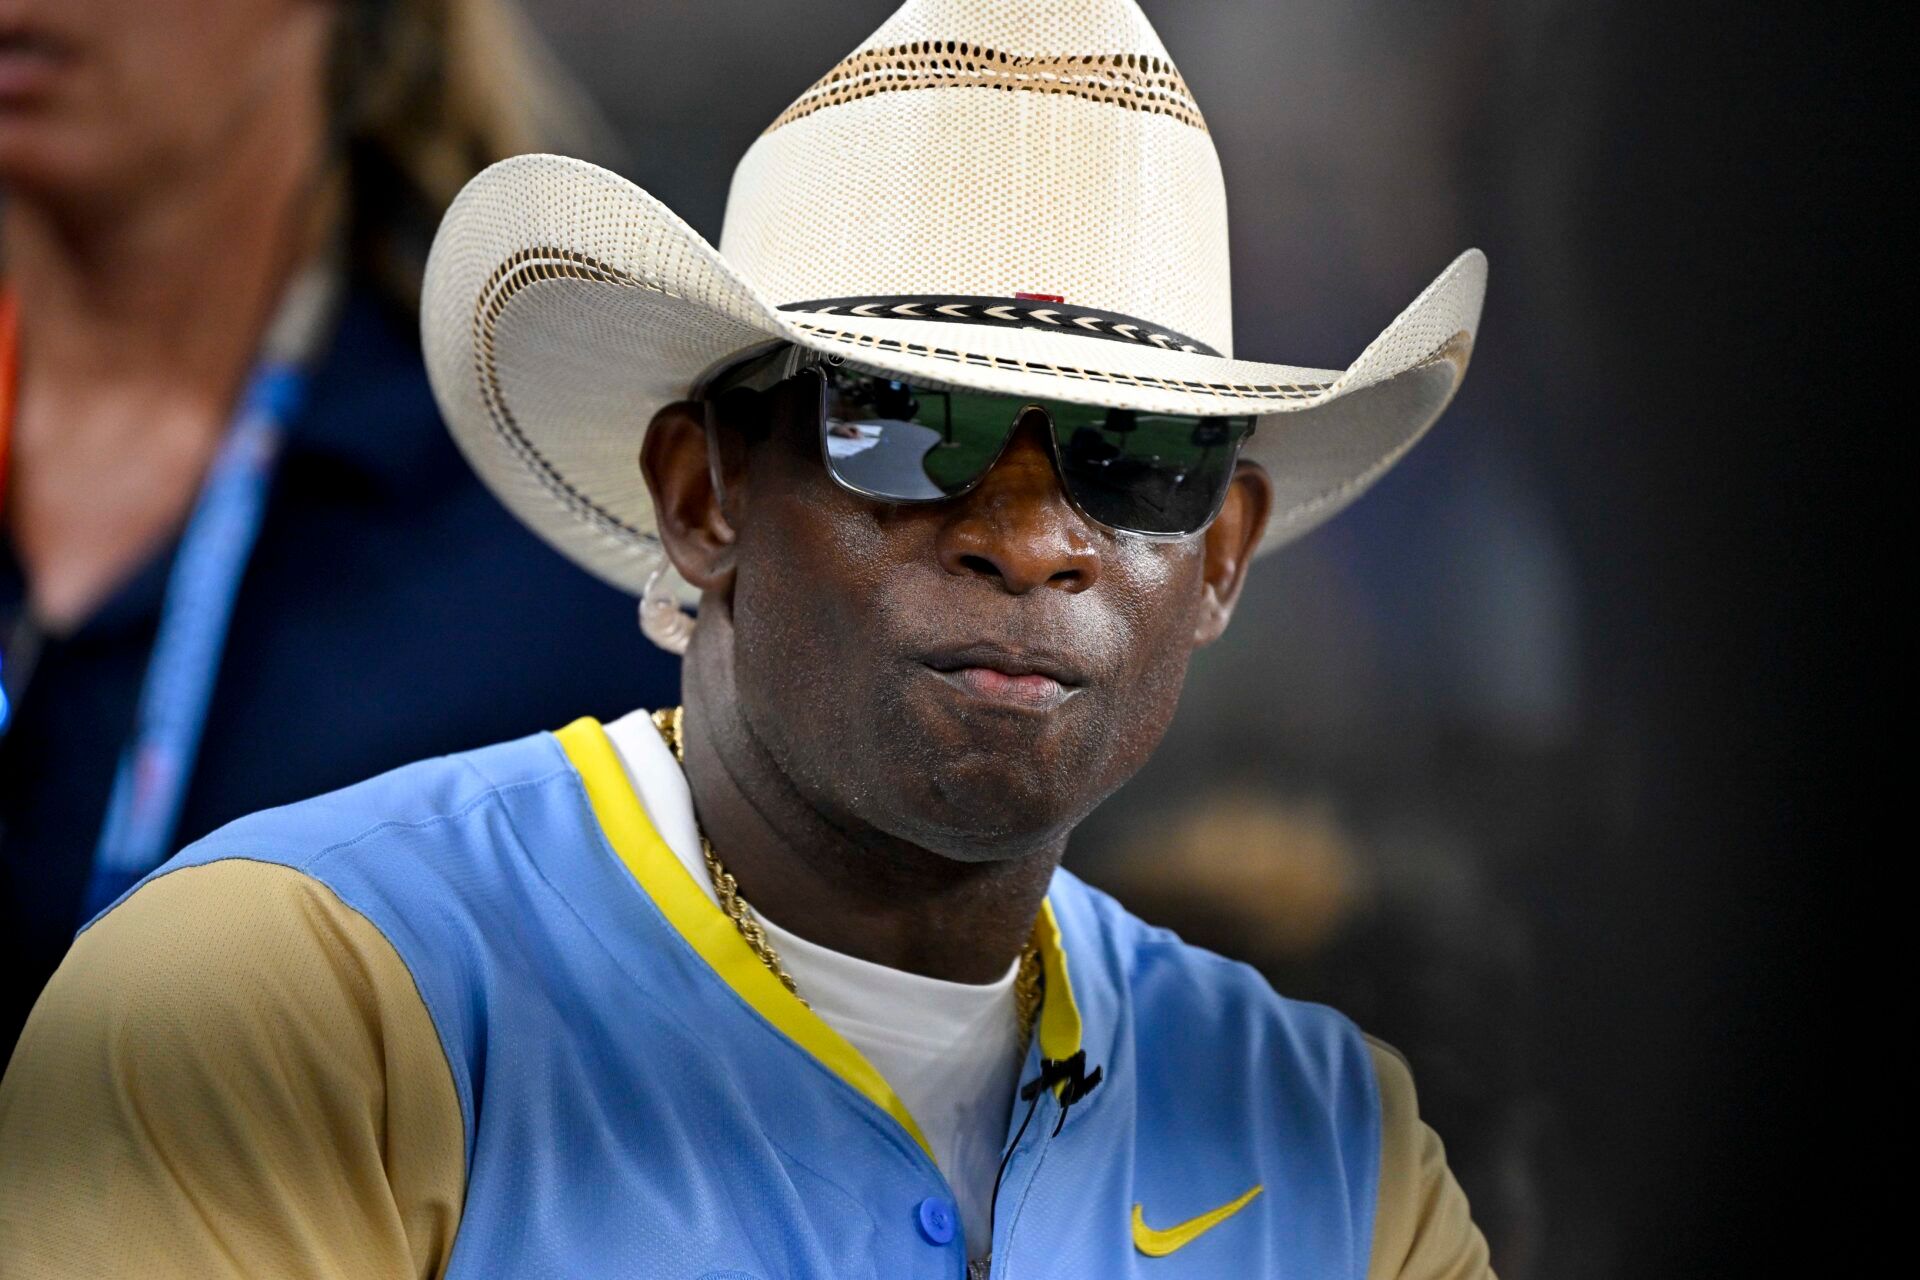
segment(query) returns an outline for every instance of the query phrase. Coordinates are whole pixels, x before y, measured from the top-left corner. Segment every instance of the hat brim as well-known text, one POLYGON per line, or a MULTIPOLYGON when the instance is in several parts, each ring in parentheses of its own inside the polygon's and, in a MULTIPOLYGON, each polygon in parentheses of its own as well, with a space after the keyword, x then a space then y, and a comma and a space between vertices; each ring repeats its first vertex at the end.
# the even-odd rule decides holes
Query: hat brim
POLYGON ((526 155, 495 164, 471 181, 446 215, 431 251, 423 294, 422 327, 428 374, 450 431, 479 476, 515 515, 563 553, 608 582, 638 595, 661 561, 651 502, 636 460, 646 427, 659 407, 686 396, 697 377, 730 354, 778 338, 901 376, 982 390, 1162 412, 1260 416, 1245 453, 1271 474, 1277 494, 1262 553, 1300 536, 1347 505, 1412 446, 1445 408, 1465 371, 1485 289, 1485 258, 1475 249, 1462 254, 1343 372, 1175 351, 1105 337, 934 320, 783 312, 688 225, 641 188, 592 164, 559 156, 526 155))

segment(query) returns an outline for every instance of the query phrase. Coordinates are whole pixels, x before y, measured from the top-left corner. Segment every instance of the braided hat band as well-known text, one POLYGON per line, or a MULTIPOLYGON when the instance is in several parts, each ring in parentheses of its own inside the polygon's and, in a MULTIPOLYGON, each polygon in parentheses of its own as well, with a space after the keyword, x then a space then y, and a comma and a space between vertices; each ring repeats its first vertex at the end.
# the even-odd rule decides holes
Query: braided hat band
POLYGON ((1149 321, 1117 313, 1067 305, 1060 299, 971 297, 947 295, 894 295, 875 297, 847 297, 781 304, 780 311, 816 315, 840 314, 868 318, 923 320, 948 323, 1013 326, 1144 343, 1163 349, 1218 356, 1219 352, 1193 338, 1165 329, 1149 321))

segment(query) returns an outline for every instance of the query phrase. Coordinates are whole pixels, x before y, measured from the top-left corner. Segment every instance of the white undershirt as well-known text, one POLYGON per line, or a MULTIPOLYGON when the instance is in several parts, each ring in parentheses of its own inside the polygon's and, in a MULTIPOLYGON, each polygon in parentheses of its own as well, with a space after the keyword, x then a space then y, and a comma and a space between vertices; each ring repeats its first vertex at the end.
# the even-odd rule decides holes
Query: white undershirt
MULTIPOLYGON (((859 1051, 894 1090, 919 1125, 953 1191, 971 1259, 988 1255, 992 1189, 1018 1077, 1019 1026, 1013 990, 1018 961, 998 981, 983 985, 953 983, 878 965, 822 947, 775 924, 756 911, 784 966, 816 1014, 859 1051)), ((690 791, 680 768, 645 711, 635 711, 605 728, 655 829, 709 899, 718 903, 701 851, 690 791)))

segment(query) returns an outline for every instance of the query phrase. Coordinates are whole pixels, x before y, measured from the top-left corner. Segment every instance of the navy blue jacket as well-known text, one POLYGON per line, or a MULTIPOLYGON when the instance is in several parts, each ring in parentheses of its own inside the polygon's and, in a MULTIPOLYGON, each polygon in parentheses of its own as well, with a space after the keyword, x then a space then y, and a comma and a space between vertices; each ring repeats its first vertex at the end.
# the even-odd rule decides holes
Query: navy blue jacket
MULTIPOLYGON (((414 321, 358 290, 349 297, 334 345, 317 372, 307 410, 291 429, 260 536, 240 591, 201 750, 174 844, 177 848, 244 814, 334 789, 408 761, 510 738, 588 713, 604 716, 677 701, 678 665, 639 635, 632 599, 577 570, 516 523, 475 479, 441 425, 422 367, 414 321)), ((74 634, 45 642, 0 748, 0 1061, 5 1062, 28 1010, 73 938, 116 761, 131 723, 173 555, 166 547, 74 634)), ((24 603, 24 583, 9 542, 0 538, 0 638, 8 634, 24 603)))

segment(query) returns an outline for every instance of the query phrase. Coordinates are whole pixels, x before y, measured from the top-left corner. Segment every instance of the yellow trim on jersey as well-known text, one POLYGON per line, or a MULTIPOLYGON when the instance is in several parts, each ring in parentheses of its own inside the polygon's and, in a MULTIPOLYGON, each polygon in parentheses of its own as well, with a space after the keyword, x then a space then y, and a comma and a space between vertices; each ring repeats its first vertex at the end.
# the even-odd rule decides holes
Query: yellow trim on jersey
POLYGON ((611 847, 669 922, 750 1007, 900 1124, 932 1160, 934 1154, 916 1121, 880 1073, 848 1042, 779 982, 750 948, 729 917, 708 898, 651 825, 613 746, 596 720, 583 717, 554 734, 582 779, 595 815, 611 847))
POLYGON ((1155 1257, 1166 1256, 1185 1246, 1201 1235, 1237 1213, 1262 1192, 1264 1184, 1257 1184, 1233 1201, 1169 1228, 1157 1229, 1148 1227, 1144 1221, 1142 1204, 1135 1202, 1132 1214, 1132 1231, 1134 1244, 1141 1253, 1155 1257))
MULTIPOLYGON (((1059 926, 1050 900, 1045 900, 1035 924, 1034 941, 1040 952, 1045 978, 1045 998, 1038 1022, 1038 1037, 1043 1058, 1059 1060, 1069 1058, 1081 1048, 1082 1038, 1081 1018, 1071 984, 1066 953, 1061 941, 1059 926)), ((1063 1081, 1056 1089, 1056 1093, 1066 1085, 1063 1081)))
MULTIPOLYGON (((671 924, 727 984, 758 1013, 862 1095, 895 1119, 933 1160, 928 1141, 901 1099, 859 1051, 781 984, 752 951, 729 918, 710 899, 653 828, 611 743, 597 719, 582 717, 554 734, 582 780, 597 822, 618 857, 671 924)), ((1051 901, 1043 903, 1034 931, 1047 983, 1037 1032, 1043 1056, 1068 1058, 1081 1047, 1082 1026, 1051 901)))

